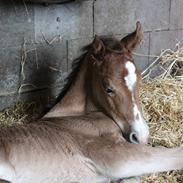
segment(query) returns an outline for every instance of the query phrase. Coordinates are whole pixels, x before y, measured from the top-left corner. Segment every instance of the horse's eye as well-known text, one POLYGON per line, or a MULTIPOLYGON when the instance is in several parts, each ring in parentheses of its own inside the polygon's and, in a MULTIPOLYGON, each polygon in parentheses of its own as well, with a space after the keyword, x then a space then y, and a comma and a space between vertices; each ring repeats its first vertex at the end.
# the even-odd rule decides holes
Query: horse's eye
POLYGON ((114 94, 114 89, 110 87, 107 87, 106 90, 107 94, 111 96, 114 94))

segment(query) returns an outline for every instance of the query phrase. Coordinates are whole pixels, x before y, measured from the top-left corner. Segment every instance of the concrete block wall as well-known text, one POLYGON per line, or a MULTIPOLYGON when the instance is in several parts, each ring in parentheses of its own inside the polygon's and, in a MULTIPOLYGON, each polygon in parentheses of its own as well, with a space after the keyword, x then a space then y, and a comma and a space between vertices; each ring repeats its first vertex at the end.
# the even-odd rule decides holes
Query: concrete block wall
POLYGON ((140 20, 143 26, 144 32, 144 41, 136 50, 134 56, 138 66, 142 70, 152 62, 153 58, 147 55, 158 55, 162 49, 169 48, 174 48, 176 43, 182 41, 183 37, 183 22, 182 18, 183 0, 101 0, 80 0, 67 4, 58 4, 46 6, 42 5, 25 4, 23 0, 17 1, 13 1, 1 0, 0 5, 0 101, 0 110, 12 105, 19 100, 32 101, 41 101, 47 108, 60 91, 63 81, 71 67, 72 60, 81 54, 81 48, 85 45, 91 42, 94 35, 114 35, 120 38, 134 30, 136 21, 140 20))

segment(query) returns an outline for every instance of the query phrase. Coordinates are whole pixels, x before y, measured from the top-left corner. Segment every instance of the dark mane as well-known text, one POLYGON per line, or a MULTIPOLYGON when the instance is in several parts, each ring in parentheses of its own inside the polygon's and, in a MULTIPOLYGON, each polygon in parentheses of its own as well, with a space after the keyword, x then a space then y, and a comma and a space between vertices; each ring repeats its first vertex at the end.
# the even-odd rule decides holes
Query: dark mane
MULTIPOLYGON (((66 79, 65 84, 59 96, 58 96, 54 105, 58 103, 65 95, 68 91, 73 83, 74 83, 78 73, 79 73, 80 69, 81 66, 85 57, 90 49, 92 44, 90 44, 82 48, 83 54, 79 57, 74 60, 72 64, 72 69, 70 73, 66 79)), ((121 52, 122 51, 122 47, 121 46, 120 41, 119 41, 113 37, 108 37, 104 36, 106 37, 100 37, 100 38, 103 42, 106 48, 110 50, 121 52)))
POLYGON ((123 51, 122 48, 120 41, 118 40, 114 37, 113 36, 109 37, 103 36, 104 37, 100 37, 104 44, 106 48, 113 51, 122 52, 123 51))

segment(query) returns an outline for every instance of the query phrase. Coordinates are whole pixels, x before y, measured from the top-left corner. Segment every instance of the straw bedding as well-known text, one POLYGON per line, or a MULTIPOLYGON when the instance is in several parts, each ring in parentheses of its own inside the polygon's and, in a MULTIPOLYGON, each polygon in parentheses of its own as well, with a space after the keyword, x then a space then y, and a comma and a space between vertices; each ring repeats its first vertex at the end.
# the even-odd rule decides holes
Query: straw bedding
MULTIPOLYGON (((161 55, 155 60, 151 66, 144 71, 144 77, 141 89, 141 100, 144 116, 148 122, 150 129, 150 143, 154 146, 164 146, 168 147, 183 146, 183 48, 178 45, 174 51, 169 49, 162 51, 161 55)), ((158 174, 142 177, 142 183, 183 183, 183 171, 170 171, 172 172, 158 174)))
POLYGON ((0 112, 0 124, 4 125, 9 126, 16 123, 19 124, 27 123, 36 119, 37 119, 41 112, 40 107, 41 107, 40 104, 34 103, 36 102, 28 103, 18 102, 16 105, 10 108, 8 108, 0 112))
MULTIPOLYGON (((174 79, 157 79, 159 80, 154 80, 143 84, 141 93, 144 115, 148 122, 150 129, 151 134, 150 137, 150 143, 155 146, 159 146, 159 145, 168 147, 172 147, 179 146, 183 144, 183 81, 174 79)), ((143 183, 183 183, 183 172, 174 171, 172 172, 152 175, 148 177, 143 177, 143 183)))
MULTIPOLYGON (((158 146, 160 145, 168 147, 180 146, 183 145, 183 48, 177 45, 175 50, 164 50, 161 54, 143 73, 143 82, 141 88, 141 100, 144 116, 148 123, 150 127, 150 143, 154 146, 158 146)), ((18 103, 12 108, 0 112, 0 123, 7 125, 10 125, 14 123, 22 123, 27 122, 36 118, 39 113, 39 107, 34 103, 28 104, 18 103)), ((171 172, 151 175, 142 177, 142 183, 183 183, 183 172, 179 171, 173 171, 171 172)))

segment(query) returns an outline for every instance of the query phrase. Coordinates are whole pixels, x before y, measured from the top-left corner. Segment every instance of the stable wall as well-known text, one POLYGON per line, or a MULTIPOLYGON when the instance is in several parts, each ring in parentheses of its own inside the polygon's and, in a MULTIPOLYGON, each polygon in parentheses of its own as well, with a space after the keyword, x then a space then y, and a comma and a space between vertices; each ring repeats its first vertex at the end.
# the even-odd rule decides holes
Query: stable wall
POLYGON ((141 56, 134 55, 138 67, 142 70, 152 62, 154 56, 159 54, 161 49, 170 48, 174 48, 176 43, 182 41, 183 37, 183 1, 181 0, 90 0, 78 1, 64 5, 59 4, 46 6, 40 5, 26 4, 25 1, 13 1, 1 0, 0 5, 0 101, 0 110, 12 105, 19 100, 30 101, 41 101, 45 107, 49 107, 59 92, 63 84, 63 81, 71 67, 72 60, 77 57, 81 53, 80 49, 85 45, 90 43, 95 34, 102 35, 114 35, 120 38, 131 32, 135 29, 135 24, 137 20, 141 21, 144 31, 144 41, 135 52, 141 56))

